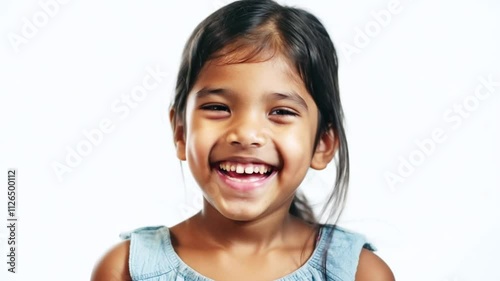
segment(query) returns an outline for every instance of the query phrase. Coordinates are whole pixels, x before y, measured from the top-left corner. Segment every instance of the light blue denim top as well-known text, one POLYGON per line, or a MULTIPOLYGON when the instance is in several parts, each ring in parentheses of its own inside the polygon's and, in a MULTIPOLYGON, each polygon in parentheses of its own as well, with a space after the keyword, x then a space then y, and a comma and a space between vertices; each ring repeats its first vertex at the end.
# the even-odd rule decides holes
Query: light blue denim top
MULTIPOLYGON (((214 281, 197 272, 182 261, 174 250, 171 241, 168 227, 162 226, 141 227, 132 231, 120 234, 121 239, 131 239, 130 247, 129 262, 130 275, 134 281, 144 280, 151 281, 214 281)), ((316 247, 311 256, 306 263, 295 271, 277 280, 282 281, 294 280, 298 281, 311 280, 315 281, 324 280, 322 267, 324 250, 328 251, 326 262, 327 281, 354 281, 360 253, 363 247, 371 250, 375 249, 366 242, 364 236, 330 225, 326 225, 321 228, 316 247), (333 235, 329 245, 327 238, 333 235)))

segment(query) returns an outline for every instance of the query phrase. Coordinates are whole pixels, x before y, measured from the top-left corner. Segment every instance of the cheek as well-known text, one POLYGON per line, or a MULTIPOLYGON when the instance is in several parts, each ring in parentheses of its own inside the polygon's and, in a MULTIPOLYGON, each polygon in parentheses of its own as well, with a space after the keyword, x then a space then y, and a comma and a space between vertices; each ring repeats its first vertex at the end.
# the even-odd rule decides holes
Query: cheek
POLYGON ((284 132, 280 134, 280 139, 276 141, 280 153, 284 159, 284 164, 293 169, 293 172, 297 172, 305 170, 309 167, 312 156, 312 148, 314 139, 308 134, 309 128, 303 127, 293 131, 284 132))
POLYGON ((186 140, 187 144, 188 160, 192 162, 196 165, 204 165, 208 163, 210 155, 212 149, 218 141, 220 137, 220 130, 213 126, 203 121, 203 119, 197 118, 194 115, 193 117, 188 125, 187 138, 186 140))
POLYGON ((188 153, 188 160, 194 161, 201 164, 202 159, 207 159, 207 156, 210 150, 210 138, 207 134, 200 130, 189 132, 187 140, 187 145, 186 149, 188 153))

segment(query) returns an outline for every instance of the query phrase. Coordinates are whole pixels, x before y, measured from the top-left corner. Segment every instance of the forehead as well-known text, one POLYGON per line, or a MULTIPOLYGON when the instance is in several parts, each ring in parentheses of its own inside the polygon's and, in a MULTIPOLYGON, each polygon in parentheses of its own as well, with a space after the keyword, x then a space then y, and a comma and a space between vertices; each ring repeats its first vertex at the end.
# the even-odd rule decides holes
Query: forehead
POLYGON ((289 61, 280 56, 272 56, 274 57, 263 59, 253 59, 250 61, 241 62, 237 63, 233 62, 228 62, 226 58, 215 59, 208 62, 203 67, 191 92, 196 92, 205 87, 224 87, 236 92, 244 91, 248 93, 277 92, 295 92, 302 96, 305 100, 309 100, 314 103, 302 80, 289 61))

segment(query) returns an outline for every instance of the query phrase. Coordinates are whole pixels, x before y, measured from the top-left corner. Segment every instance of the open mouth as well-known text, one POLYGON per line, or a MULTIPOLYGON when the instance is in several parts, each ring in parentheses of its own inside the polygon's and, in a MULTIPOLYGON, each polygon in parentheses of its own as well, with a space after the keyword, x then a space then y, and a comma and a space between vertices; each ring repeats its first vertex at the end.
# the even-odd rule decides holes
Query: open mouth
POLYGON ((231 181, 245 183, 255 183, 263 180, 267 178, 276 172, 277 168, 266 164, 258 163, 242 163, 227 161, 222 161, 217 164, 218 172, 224 176, 231 181))

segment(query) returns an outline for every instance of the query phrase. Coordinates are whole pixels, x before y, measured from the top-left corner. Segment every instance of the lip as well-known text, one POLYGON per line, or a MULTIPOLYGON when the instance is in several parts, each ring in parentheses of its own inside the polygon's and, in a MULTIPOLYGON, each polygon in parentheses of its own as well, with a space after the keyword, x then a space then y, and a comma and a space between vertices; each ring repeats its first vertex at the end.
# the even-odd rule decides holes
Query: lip
POLYGON ((222 173, 219 169, 215 168, 215 170, 219 178, 229 189, 240 192, 250 192, 255 191, 264 187, 274 178, 277 173, 277 170, 273 170, 273 172, 268 176, 258 180, 250 182, 240 182, 232 180, 226 175, 222 173))

